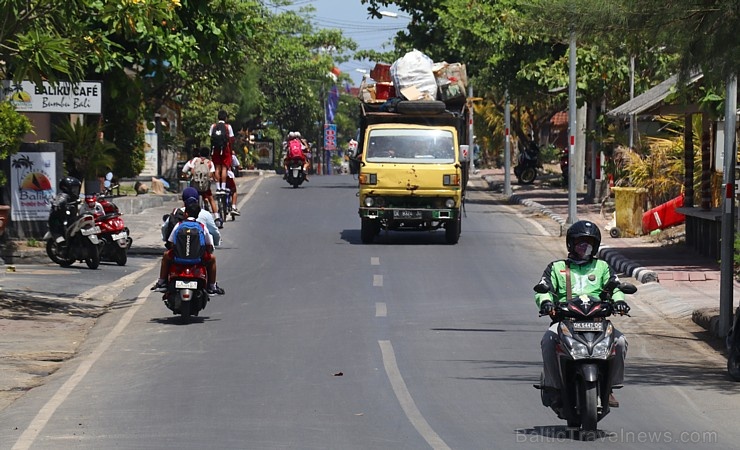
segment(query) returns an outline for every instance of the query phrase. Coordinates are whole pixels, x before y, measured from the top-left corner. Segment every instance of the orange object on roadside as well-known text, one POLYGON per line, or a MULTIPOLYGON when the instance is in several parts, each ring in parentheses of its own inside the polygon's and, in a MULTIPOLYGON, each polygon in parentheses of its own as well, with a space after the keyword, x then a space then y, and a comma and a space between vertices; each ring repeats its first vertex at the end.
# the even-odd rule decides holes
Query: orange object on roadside
POLYGON ((684 194, 681 195, 663 204, 651 209, 643 214, 642 221, 642 225, 643 233, 647 234, 653 231, 668 228, 685 222, 685 215, 678 212, 676 209, 682 207, 684 203, 684 194))

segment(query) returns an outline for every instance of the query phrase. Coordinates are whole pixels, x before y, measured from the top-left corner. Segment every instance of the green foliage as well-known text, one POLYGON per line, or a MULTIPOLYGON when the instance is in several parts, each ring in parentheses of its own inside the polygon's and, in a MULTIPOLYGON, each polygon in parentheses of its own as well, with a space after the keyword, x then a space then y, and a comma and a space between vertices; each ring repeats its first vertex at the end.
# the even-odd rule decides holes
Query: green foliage
POLYGON ((99 136, 103 129, 97 124, 82 124, 79 119, 73 124, 66 121, 55 128, 59 142, 64 143, 64 162, 68 173, 82 180, 92 180, 97 178, 115 165, 115 154, 118 149, 112 143, 100 140, 99 136))
MULTIPOLYGON (((9 157, 17 152, 22 142, 22 138, 27 134, 32 132, 32 126, 30 120, 25 116, 17 112, 10 102, 6 101, 0 101, 0 160, 7 160, 9 157)), ((4 173, 0 172, 0 185, 5 185, 7 181, 4 173)))

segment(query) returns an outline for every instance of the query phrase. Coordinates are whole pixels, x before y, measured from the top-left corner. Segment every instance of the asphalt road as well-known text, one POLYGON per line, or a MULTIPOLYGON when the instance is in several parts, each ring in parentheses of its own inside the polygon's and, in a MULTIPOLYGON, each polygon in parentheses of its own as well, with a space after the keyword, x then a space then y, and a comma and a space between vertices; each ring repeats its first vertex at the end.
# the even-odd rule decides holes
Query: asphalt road
MULTIPOLYGON (((630 340, 627 385, 618 394, 622 405, 601 422, 597 445, 564 433, 564 423, 540 404, 538 391, 533 389, 541 369, 539 341, 547 323, 538 317, 531 290, 547 262, 563 255, 563 238, 549 236, 549 222, 522 216, 519 209, 496 203, 487 193, 472 192, 458 246, 445 245, 443 232, 382 234, 374 245, 361 245, 355 182, 350 176, 314 177, 300 189, 292 189, 278 177, 263 179, 242 209, 242 217, 226 226, 227 245, 218 250, 219 283, 227 295, 215 298, 196 322, 183 326, 148 289, 156 277, 154 269, 124 289, 111 312, 99 318, 75 359, 0 413, 0 449, 134 449, 424 449, 573 448, 737 448, 738 390, 724 375, 724 360, 694 336, 690 325, 669 323, 650 307, 650 293, 639 293, 633 301, 633 316, 617 323, 630 340)), ((131 258, 126 270, 143 267, 152 260, 131 258)), ((73 289, 71 279, 58 289, 73 289)))

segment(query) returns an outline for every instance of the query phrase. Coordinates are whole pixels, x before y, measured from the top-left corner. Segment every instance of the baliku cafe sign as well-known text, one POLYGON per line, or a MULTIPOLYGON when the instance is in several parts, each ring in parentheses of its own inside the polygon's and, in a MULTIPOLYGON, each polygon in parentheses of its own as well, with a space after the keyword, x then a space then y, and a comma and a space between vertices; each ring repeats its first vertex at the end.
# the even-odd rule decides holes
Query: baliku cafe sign
POLYGON ((100 114, 102 110, 102 82, 81 82, 77 83, 61 82, 53 84, 46 82, 39 86, 29 81, 15 82, 3 80, 3 98, 10 101, 19 112, 63 113, 76 114, 100 114))

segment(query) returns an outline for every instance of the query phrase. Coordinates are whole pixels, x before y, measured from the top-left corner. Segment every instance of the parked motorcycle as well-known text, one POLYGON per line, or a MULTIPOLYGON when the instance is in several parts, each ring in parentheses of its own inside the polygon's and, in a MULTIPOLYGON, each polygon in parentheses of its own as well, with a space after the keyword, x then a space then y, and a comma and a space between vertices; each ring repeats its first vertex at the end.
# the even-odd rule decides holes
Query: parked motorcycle
POLYGON ((532 184, 536 178, 537 174, 537 170, 541 165, 539 158, 539 149, 534 142, 530 142, 526 148, 519 152, 517 162, 517 166, 514 167, 514 172, 517 179, 520 184, 532 184))
POLYGON ((183 321, 188 321, 191 316, 198 316, 199 312, 204 309, 209 301, 209 296, 207 292, 207 271, 203 264, 186 265, 173 262, 170 266, 167 283, 167 290, 163 296, 164 304, 175 314, 179 314, 183 321))
POLYGON ((78 217, 78 211, 79 199, 71 198, 67 193, 61 193, 53 200, 48 221, 49 229, 43 238, 46 243, 46 251, 51 260, 63 267, 71 266, 75 261, 84 261, 90 269, 96 269, 100 262, 100 242, 98 235, 102 230, 96 223, 93 215, 85 214, 78 217))
POLYGON ((124 266, 127 262, 127 253, 132 244, 132 240, 129 229, 125 226, 123 218, 116 205, 104 198, 98 198, 105 211, 104 215, 95 218, 96 225, 100 227, 101 231, 99 238, 102 242, 100 255, 102 260, 115 262, 120 266, 124 266))
MULTIPOLYGON (((585 432, 596 432, 597 423, 610 412, 609 397, 612 390, 622 386, 613 386, 609 375, 615 349, 614 327, 607 318, 614 313, 611 302, 612 292, 618 287, 624 294, 632 294, 636 292, 636 287, 629 283, 619 283, 613 282, 606 286, 599 297, 591 296, 581 296, 556 306, 556 314, 554 320, 559 323, 558 330, 559 345, 557 355, 559 361, 561 390, 559 403, 551 403, 545 399, 545 391, 540 384, 534 386, 541 391, 543 405, 550 406, 560 419, 566 420, 569 427, 576 427, 585 432)), ((543 284, 535 285, 535 292, 546 293, 548 288, 543 284)))
POLYGON ((288 162, 288 169, 286 175, 286 181, 290 184, 295 188, 299 187, 305 180, 305 174, 302 160, 293 159, 288 162))

